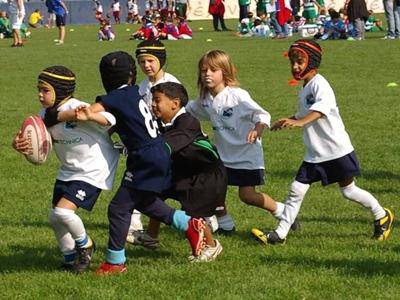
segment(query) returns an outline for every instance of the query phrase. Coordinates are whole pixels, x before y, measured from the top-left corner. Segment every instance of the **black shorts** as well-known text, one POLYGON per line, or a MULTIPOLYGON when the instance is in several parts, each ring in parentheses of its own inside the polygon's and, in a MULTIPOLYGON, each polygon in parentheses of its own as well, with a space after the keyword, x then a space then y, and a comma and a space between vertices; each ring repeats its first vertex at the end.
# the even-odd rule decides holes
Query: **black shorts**
POLYGON ((356 176, 360 175, 360 170, 359 163, 356 156, 354 151, 344 156, 333 160, 317 163, 311 163, 303 161, 303 162, 299 169, 295 179, 301 183, 310 184, 316 182, 321 181, 323 186, 342 181, 349 179, 356 176))
POLYGON ((226 168, 228 177, 228 185, 233 186, 237 186, 241 187, 248 186, 257 186, 262 185, 265 183, 264 178, 264 169, 249 170, 245 169, 238 169, 226 168))
POLYGON ((86 210, 91 211, 99 196, 102 190, 88 183, 81 181, 66 181, 56 180, 53 193, 53 198, 52 202, 55 207, 62 197, 63 197, 72 202, 78 207, 80 207, 86 210))
POLYGON ((171 198, 180 202, 182 206, 182 210, 186 212, 189 216, 196 217, 210 217, 216 214, 221 207, 225 207, 225 200, 227 189, 227 176, 225 168, 222 163, 212 172, 202 173, 191 178, 187 181, 178 185, 173 185, 173 187, 165 193, 163 193, 163 198, 171 198))
POLYGON ((56 15, 56 26, 58 27, 65 26, 66 24, 66 14, 62 15, 56 15))

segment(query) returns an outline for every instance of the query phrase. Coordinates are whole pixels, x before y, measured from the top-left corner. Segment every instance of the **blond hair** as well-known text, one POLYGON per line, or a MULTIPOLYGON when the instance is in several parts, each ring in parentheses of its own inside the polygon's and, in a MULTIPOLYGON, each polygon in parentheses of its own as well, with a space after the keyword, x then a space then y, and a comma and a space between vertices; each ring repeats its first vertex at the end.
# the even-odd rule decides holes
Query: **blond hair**
POLYGON ((208 67, 212 70, 221 70, 222 72, 224 82, 226 86, 239 86, 239 83, 236 77, 237 73, 237 70, 235 66, 232 62, 230 56, 225 52, 221 50, 211 50, 204 54, 201 58, 198 64, 198 80, 197 82, 200 93, 200 99, 204 99, 208 91, 208 89, 203 82, 201 77, 202 69, 208 67))

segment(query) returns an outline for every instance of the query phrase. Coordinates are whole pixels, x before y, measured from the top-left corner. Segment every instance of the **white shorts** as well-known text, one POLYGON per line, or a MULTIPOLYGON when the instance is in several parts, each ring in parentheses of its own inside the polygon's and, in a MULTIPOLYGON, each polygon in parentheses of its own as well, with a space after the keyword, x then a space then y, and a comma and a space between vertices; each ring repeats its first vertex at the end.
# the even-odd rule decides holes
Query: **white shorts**
POLYGON ((14 30, 18 30, 20 29, 23 22, 23 21, 25 14, 22 14, 21 17, 18 17, 18 13, 14 13, 10 14, 10 20, 11 28, 14 30))

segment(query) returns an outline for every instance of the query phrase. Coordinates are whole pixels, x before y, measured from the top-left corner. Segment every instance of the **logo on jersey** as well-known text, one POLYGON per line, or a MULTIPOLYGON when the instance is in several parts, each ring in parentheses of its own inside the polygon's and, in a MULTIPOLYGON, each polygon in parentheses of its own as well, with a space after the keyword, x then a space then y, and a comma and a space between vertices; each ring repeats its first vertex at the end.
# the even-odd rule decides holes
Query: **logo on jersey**
POLYGON ((229 108, 222 111, 222 118, 224 119, 226 119, 230 118, 233 114, 233 108, 229 108))
POLYGON ((126 181, 132 182, 133 180, 133 174, 131 172, 127 171, 125 174, 124 180, 128 180, 126 181))
POLYGON ((307 106, 311 106, 315 103, 315 99, 313 95, 311 94, 309 95, 307 95, 305 99, 305 102, 307 106))
POLYGON ((83 190, 78 190, 76 195, 75 196, 76 198, 82 201, 84 201, 86 196, 86 192, 83 190))

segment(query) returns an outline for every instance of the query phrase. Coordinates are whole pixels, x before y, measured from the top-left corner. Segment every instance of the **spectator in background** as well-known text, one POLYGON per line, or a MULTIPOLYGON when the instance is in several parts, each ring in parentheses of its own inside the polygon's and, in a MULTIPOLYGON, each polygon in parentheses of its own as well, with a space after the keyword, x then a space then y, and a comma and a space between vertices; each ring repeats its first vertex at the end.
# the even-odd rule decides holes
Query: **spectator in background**
POLYGON ((300 5, 301 7, 300 0, 292 0, 290 1, 290 5, 292 8, 292 12, 293 16, 297 16, 299 14, 300 10, 300 5))
POLYGON ((10 38, 12 35, 12 31, 10 21, 7 17, 6 11, 0 11, 0 37, 1 39, 6 38, 10 38))
POLYGON ((187 11, 190 5, 189 0, 175 0, 175 12, 177 17, 182 17, 185 19, 187 19, 187 11))
POLYGON ((134 33, 132 35, 130 39, 135 40, 142 40, 157 39, 159 34, 157 28, 153 25, 152 21, 149 17, 145 16, 143 17, 142 18, 142 26, 134 33))
POLYGON ((388 30, 386 36, 382 39, 390 39, 392 40, 396 38, 400 38, 400 1, 398 0, 383 0, 383 4, 386 18, 387 18, 388 30))
POLYGON ((347 0, 345 4, 345 8, 347 11, 349 22, 353 24, 355 31, 354 29, 353 38, 356 40, 361 40, 365 39, 365 20, 367 20, 369 16, 365 1, 363 0, 347 0))
MULTIPOLYGON (((339 12, 335 11, 334 9, 330 9, 329 11, 330 19, 324 23, 324 30, 322 35, 321 38, 323 40, 331 39, 335 40, 342 39, 347 39, 346 31, 346 27, 344 22, 340 17, 340 16, 339 12)), ((317 38, 317 36, 314 37, 317 38)))
MULTIPOLYGON (((48 15, 47 24, 44 26, 47 28, 53 28, 55 26, 56 16, 54 12, 50 9, 48 8, 48 15)), ((47 4, 45 5, 48 7, 47 4)), ((46 0, 46 4, 47 2, 47 0, 46 0)))
MULTIPOLYGON (((373 15, 373 11, 372 10, 368 10, 369 14, 368 20, 365 23, 365 30, 368 32, 373 32, 382 31, 384 30, 382 22, 380 19, 375 19, 377 18, 373 15)), ((399 4, 398 9, 400 9, 400 1, 398 1, 399 4)))
POLYGON ((42 24, 43 16, 41 14, 39 9, 37 9, 30 15, 28 23, 30 27, 34 28, 38 28, 38 27, 42 26, 42 24))
POLYGON ((111 10, 116 24, 120 24, 120 5, 119 0, 114 0, 114 1, 111 5, 111 10))
POLYGON ((59 31, 59 39, 55 40, 56 41, 56 45, 60 45, 64 44, 66 30, 65 32, 66 18, 66 17, 68 13, 68 10, 65 4, 62 0, 46 0, 46 6, 48 7, 49 11, 51 11, 55 14, 56 18, 56 26, 58 27, 59 31))
POLYGON ((22 38, 20 32, 21 26, 23 22, 23 19, 25 15, 25 9, 24 5, 23 0, 8 0, 9 8, 9 15, 11 26, 13 38, 13 43, 10 47, 22 47, 23 45, 22 38))
POLYGON ((127 23, 131 23, 133 24, 135 22, 139 23, 139 14, 138 5, 136 4, 136 0, 128 0, 127 3, 127 10, 128 12, 126 20, 127 23))
POLYGON ((252 0, 239 0, 239 24, 243 18, 247 18, 251 1, 252 0))
POLYGON ((98 33, 98 41, 113 41, 115 38, 115 34, 111 26, 109 21, 106 19, 102 19, 100 23, 100 27, 98 33))
POLYGON ((222 0, 210 0, 208 12, 212 15, 213 19, 213 23, 214 31, 221 31, 221 29, 219 29, 219 22, 221 25, 221 27, 223 31, 229 31, 229 29, 225 26, 224 17, 225 10, 224 1, 222 0))
POLYGON ((95 12, 95 16, 96 20, 98 20, 100 23, 103 18, 103 8, 100 2, 99 1, 95 1, 95 9, 94 7, 95 12))
POLYGON ((178 23, 177 25, 179 33, 179 39, 192 39, 193 32, 191 28, 189 26, 184 17, 178 17, 178 23))

